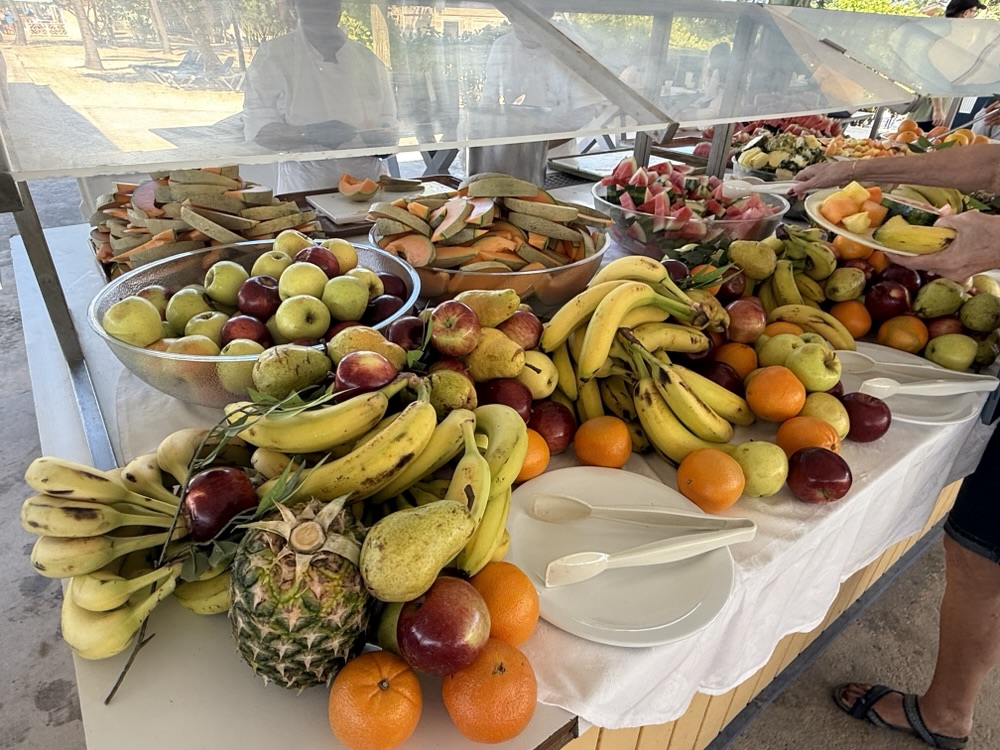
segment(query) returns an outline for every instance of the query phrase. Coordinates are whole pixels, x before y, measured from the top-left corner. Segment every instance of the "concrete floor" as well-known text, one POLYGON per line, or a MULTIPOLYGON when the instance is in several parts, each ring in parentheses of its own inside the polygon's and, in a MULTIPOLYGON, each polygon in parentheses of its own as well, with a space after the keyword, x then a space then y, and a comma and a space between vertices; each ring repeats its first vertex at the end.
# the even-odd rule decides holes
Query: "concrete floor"
MULTIPOLYGON (((58 635, 59 583, 34 574, 27 560, 33 538, 21 530, 17 517, 19 506, 29 492, 22 479, 24 468, 40 451, 8 241, 16 231, 11 215, 0 215, 0 373, 0 400, 7 412, 4 422, 4 448, 0 459, 0 567, 7 571, 0 580, 0 750, 84 750, 85 744, 71 657, 58 635)), ((891 585, 885 594, 855 621, 770 705, 728 747, 733 750, 900 750, 922 747, 919 741, 858 723, 838 710, 828 697, 833 686, 851 679, 881 681, 906 690, 920 690, 931 674, 936 646, 936 610, 943 586, 943 558, 937 542, 891 585)), ((49 227, 80 223, 79 198, 74 180, 55 180, 31 185, 43 226, 49 227)), ((1000 670, 994 670, 980 697, 976 729, 969 747, 984 750, 1000 750, 1000 670)))

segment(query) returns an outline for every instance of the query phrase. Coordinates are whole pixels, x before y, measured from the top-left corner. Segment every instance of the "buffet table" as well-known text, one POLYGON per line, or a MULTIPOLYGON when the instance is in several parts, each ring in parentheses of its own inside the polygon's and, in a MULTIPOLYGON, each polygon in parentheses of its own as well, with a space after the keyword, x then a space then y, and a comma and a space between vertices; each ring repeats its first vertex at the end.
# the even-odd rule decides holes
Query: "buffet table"
MULTIPOLYGON (((671 722, 695 711, 699 717, 689 743, 677 734, 669 748, 703 747, 698 727, 722 727, 775 673, 773 654, 786 663, 807 643, 804 634, 826 624, 833 602, 845 605, 842 584, 850 579, 859 592, 883 570, 872 570, 861 587, 862 570, 927 529, 951 497, 941 491, 973 468, 990 432, 972 417, 960 423, 929 426, 896 422, 878 443, 844 443, 842 453, 854 472, 855 486, 843 501, 822 507, 798 503, 786 489, 770 499, 742 499, 727 515, 751 518, 758 526, 755 540, 731 547, 735 580, 730 598, 714 621, 693 635, 665 645, 631 648, 601 645, 569 634, 543 621, 523 648, 536 669, 540 704, 529 729, 504 748, 560 747, 589 724, 610 729, 668 724, 659 735, 663 748, 670 739, 671 722), (711 696, 726 696, 709 723, 711 696)), ((89 748, 131 748, 140 732, 147 746, 201 748, 274 746, 290 739, 304 748, 329 747, 333 741, 326 720, 326 690, 312 689, 299 695, 262 684, 236 654, 225 617, 196 617, 169 600, 154 611, 148 631, 158 635, 140 654, 111 706, 102 703, 125 662, 126 655, 95 663, 76 659, 77 682, 89 748)), ((86 322, 86 306, 104 281, 87 243, 88 227, 80 225, 46 231, 118 460, 122 462, 153 449, 162 437, 177 428, 213 425, 221 415, 215 410, 184 404, 149 388, 122 367, 86 322)), ((43 453, 90 462, 62 357, 19 238, 12 240, 12 249, 43 453)), ((453 728, 440 703, 435 682, 425 681, 425 715, 406 748, 472 748, 453 728)), ((673 469, 660 460, 634 456, 626 468, 673 486, 673 469)), ((769 427, 756 425, 736 437, 767 437, 769 427)), ((574 742, 573 747, 595 747, 597 730, 574 742)), ((568 189, 566 197, 579 200, 582 187, 568 189)), ((564 454, 555 464, 568 467, 574 462, 564 454)), ((623 747, 638 747, 638 732, 623 747)))

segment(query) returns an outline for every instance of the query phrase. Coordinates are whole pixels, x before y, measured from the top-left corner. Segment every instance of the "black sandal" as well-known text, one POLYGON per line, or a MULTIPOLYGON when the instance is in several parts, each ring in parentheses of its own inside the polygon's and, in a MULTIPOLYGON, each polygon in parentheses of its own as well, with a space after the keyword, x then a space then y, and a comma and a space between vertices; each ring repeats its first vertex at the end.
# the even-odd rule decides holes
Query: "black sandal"
POLYGON ((915 694, 907 694, 884 685, 874 685, 862 695, 849 704, 844 701, 843 693, 852 683, 848 683, 835 688, 832 697, 837 706, 853 717, 870 723, 878 727, 907 734, 916 737, 931 747, 941 750, 962 750, 968 742, 969 737, 956 737, 934 733, 928 729, 921 715, 915 694), (910 726, 903 727, 887 723, 875 710, 874 706, 882 697, 894 692, 901 696, 905 716, 910 726))

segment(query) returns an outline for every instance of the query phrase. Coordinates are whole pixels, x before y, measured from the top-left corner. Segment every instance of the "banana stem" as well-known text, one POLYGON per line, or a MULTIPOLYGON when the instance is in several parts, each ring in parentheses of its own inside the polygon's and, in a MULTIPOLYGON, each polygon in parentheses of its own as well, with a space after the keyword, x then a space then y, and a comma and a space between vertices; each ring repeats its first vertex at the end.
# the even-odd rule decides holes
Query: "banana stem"
POLYGON ((658 293, 649 303, 667 312, 676 319, 699 328, 703 323, 696 322, 703 318, 707 323, 707 318, 700 304, 688 297, 689 302, 685 303, 658 293))
POLYGON ((668 274, 662 280, 658 286, 662 286, 666 291, 668 296, 675 298, 679 301, 689 305, 693 304, 693 300, 680 288, 668 274))

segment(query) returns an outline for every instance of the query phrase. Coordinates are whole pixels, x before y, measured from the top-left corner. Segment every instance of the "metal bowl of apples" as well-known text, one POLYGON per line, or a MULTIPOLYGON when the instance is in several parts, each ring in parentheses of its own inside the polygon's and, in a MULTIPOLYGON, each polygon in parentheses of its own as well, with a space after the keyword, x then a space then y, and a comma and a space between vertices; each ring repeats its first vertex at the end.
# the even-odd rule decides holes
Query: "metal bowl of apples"
POLYGON ((273 241, 250 241, 192 251, 141 266, 113 280, 90 302, 88 322, 127 369, 150 386, 186 402, 215 407, 247 398, 253 364, 263 349, 282 340, 320 346, 338 329, 356 322, 381 330, 412 310, 420 294, 420 280, 409 265, 386 252, 363 245, 349 245, 357 256, 357 269, 342 274, 330 267, 286 278, 285 267, 321 265, 326 256, 301 249, 293 257, 310 262, 288 264, 289 254, 275 251, 273 241), (345 281, 326 286, 335 278, 362 280, 366 288, 362 296, 357 283, 345 281), (310 291, 321 287, 334 290, 326 300, 310 291), (157 312, 155 319, 149 311, 150 303, 157 312), (112 307, 128 299, 109 316, 112 307), (297 304, 287 305, 295 297, 297 304))

